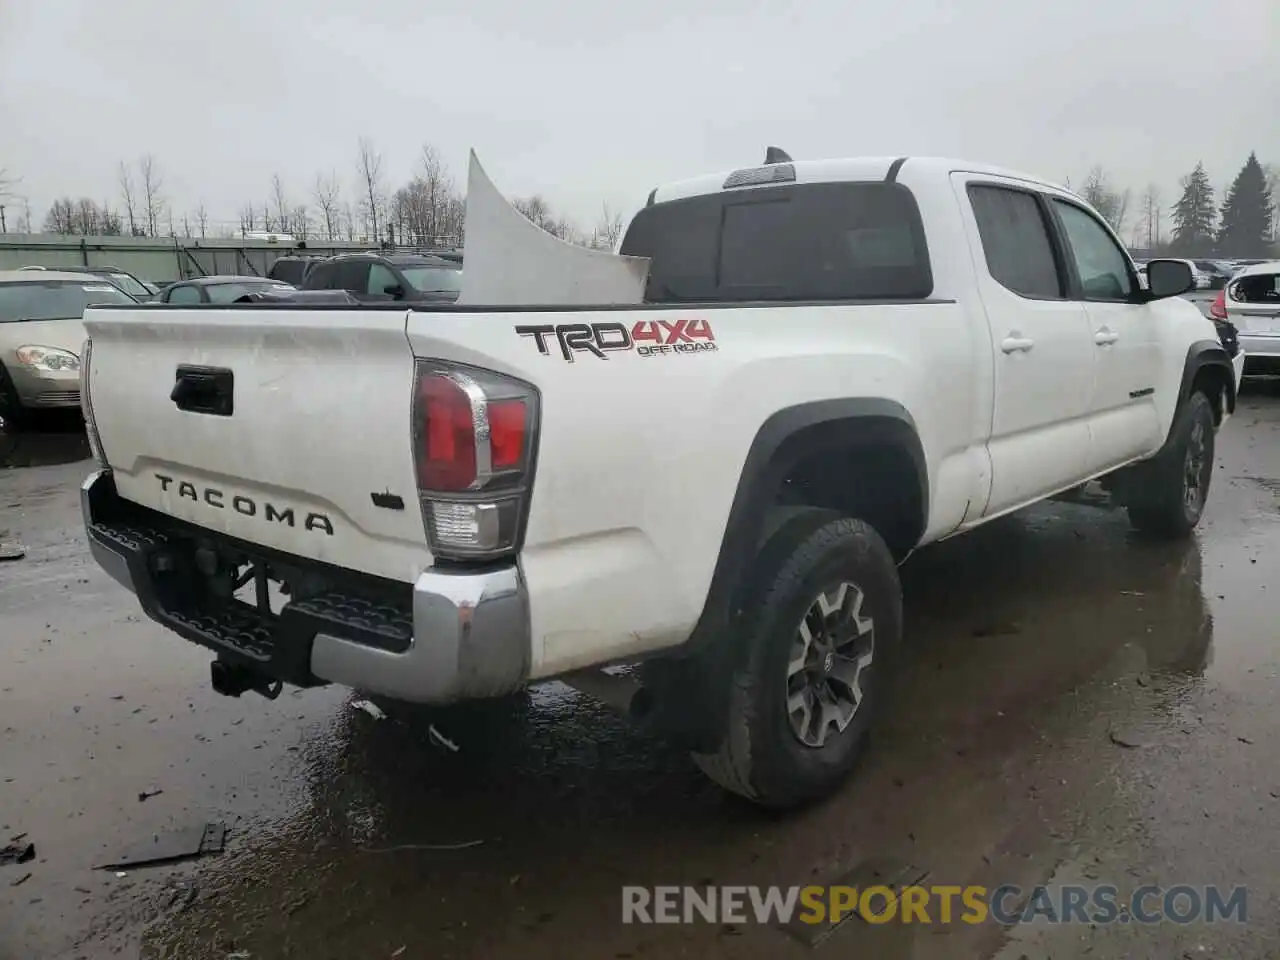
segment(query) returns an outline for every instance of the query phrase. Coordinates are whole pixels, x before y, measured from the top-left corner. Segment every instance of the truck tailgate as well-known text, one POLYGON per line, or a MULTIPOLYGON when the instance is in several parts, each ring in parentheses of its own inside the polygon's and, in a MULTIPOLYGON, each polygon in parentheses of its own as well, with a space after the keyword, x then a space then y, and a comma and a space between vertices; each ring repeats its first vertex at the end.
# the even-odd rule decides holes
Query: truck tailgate
POLYGON ((431 563, 417 497, 410 428, 414 360, 406 335, 404 310, 90 309, 83 318, 92 344, 89 391, 101 445, 121 497, 193 524, 284 552, 401 581, 411 581, 431 563))

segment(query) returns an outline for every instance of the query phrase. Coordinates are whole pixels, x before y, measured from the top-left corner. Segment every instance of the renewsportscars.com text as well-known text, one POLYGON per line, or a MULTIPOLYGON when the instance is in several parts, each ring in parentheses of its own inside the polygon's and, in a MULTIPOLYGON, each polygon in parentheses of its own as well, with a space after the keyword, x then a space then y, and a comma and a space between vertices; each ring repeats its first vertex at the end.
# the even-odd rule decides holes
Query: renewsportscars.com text
POLYGON ((1243 887, 1141 885, 1124 896, 1116 886, 1039 886, 1029 889, 1008 885, 992 888, 977 886, 909 886, 896 891, 886 886, 810 886, 785 887, 737 886, 708 887, 670 886, 627 886, 622 888, 622 921, 627 924, 736 923, 787 924, 797 921, 810 924, 836 923, 853 914, 870 923, 945 924, 954 923, 979 924, 991 921, 1005 926, 1021 923, 1137 924, 1247 921, 1247 890, 1243 887))

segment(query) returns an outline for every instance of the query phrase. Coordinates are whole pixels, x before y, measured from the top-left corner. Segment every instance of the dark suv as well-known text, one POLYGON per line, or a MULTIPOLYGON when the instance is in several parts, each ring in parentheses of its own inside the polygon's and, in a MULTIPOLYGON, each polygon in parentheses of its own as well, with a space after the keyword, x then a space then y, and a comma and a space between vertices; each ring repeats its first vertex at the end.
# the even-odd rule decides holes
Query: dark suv
POLYGON ((412 254, 368 254, 362 253, 335 256, 313 267, 302 283, 303 290, 345 290, 360 301, 450 302, 456 300, 461 288, 462 264, 449 258, 412 254))
POLYGON ((270 266, 267 275, 269 279, 278 280, 297 287, 301 286, 309 272, 318 264, 322 262, 327 258, 320 256, 285 256, 277 258, 270 266))

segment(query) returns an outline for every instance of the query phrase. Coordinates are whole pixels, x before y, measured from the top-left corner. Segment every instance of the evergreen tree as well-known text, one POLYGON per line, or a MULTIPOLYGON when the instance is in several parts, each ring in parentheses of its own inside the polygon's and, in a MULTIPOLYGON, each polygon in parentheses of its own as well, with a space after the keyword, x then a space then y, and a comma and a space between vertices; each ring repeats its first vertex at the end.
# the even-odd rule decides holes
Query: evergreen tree
POLYGON ((1263 168, 1258 161, 1255 153, 1251 153, 1229 189, 1222 206, 1221 228, 1218 237, 1218 247, 1227 256, 1256 257, 1266 256, 1271 233, 1273 212, 1272 197, 1263 168))
POLYGON ((1202 163, 1198 163, 1193 171, 1181 180, 1182 194, 1172 210, 1173 229, 1172 248, 1178 252, 1193 254, 1208 252, 1212 247, 1214 240, 1214 191, 1202 163))

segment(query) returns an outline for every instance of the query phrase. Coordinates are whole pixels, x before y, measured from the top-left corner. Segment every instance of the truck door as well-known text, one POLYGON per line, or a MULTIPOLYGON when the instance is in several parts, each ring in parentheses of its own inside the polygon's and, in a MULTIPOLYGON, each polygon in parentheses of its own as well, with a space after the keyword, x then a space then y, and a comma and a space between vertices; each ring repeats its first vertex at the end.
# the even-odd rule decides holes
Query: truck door
POLYGON ((984 517, 1006 512, 1089 477, 1093 460, 1088 418, 1096 360, 1092 332, 1083 305, 1070 299, 1065 260, 1044 196, 1019 181, 959 172, 952 181, 960 199, 977 274, 978 286, 988 318, 994 362, 994 400, 989 448, 992 468, 992 486, 984 517))
POLYGON ((1089 418, 1096 470, 1116 466, 1159 449, 1163 439, 1156 391, 1162 367, 1158 328, 1160 307, 1154 303, 1140 304, 1132 302, 1132 294, 1139 288, 1128 256, 1100 219, 1083 207, 1065 198, 1052 197, 1049 205, 1062 232, 1074 298, 1082 301, 1089 324, 1096 357, 1096 371, 1089 418))

